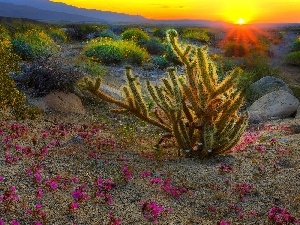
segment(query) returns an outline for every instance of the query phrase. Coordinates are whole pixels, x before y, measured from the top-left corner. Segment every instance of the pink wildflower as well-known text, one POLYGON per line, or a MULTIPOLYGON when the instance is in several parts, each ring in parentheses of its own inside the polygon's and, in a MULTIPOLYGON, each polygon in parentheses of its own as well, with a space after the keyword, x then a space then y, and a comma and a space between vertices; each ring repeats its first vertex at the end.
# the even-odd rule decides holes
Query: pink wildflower
POLYGON ((232 223, 229 221, 221 220, 223 221, 217 222, 217 225, 229 225, 232 223))
POLYGON ((143 172, 142 172, 141 176, 143 179, 147 177, 150 177, 151 176, 151 172, 149 171, 145 171, 143 172))
POLYGON ((37 190, 36 195, 36 197, 40 198, 43 197, 43 189, 39 187, 37 190))
POLYGON ((69 204, 69 210, 73 211, 78 209, 79 207, 79 203, 77 202, 73 202, 69 204))
POLYGON ((17 220, 13 220, 12 222, 11 220, 11 225, 19 225, 20 224, 17 220))

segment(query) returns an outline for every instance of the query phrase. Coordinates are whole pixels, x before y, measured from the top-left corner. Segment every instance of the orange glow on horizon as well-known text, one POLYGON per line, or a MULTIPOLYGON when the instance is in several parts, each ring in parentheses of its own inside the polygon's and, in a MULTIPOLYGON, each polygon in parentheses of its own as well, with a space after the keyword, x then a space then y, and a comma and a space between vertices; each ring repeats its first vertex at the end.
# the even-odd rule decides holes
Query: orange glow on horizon
POLYGON ((218 0, 214 1, 196 0, 188 0, 184 1, 180 0, 168 0, 164 1, 156 0, 143 0, 145 1, 135 0, 120 1, 118 0, 103 1, 95 0, 49 0, 53 2, 60 2, 79 7, 89 9, 99 9, 97 10, 125 13, 131 15, 140 15, 146 18, 151 19, 169 20, 176 19, 205 20, 219 20, 231 23, 236 24, 239 19, 243 17, 244 23, 248 24, 253 23, 300 23, 300 0, 287 0, 283 2, 282 0, 253 0, 249 1, 233 0, 218 0))

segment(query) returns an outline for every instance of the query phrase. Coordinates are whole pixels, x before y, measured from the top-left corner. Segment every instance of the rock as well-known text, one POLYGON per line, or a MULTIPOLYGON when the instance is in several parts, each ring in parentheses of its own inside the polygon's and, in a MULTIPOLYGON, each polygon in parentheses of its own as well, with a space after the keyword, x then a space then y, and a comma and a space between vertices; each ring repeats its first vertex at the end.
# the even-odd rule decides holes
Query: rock
POLYGON ((44 97, 39 99, 35 99, 30 102, 32 104, 43 110, 47 111, 48 110, 52 110, 65 113, 73 113, 84 114, 87 112, 82 104, 81 100, 78 96, 73 93, 56 92, 52 92, 50 93, 44 97))
POLYGON ((263 96, 274 91, 283 90, 289 92, 292 96, 293 94, 293 92, 292 91, 284 81, 278 78, 269 76, 265 76, 267 77, 264 77, 259 80, 251 85, 250 84, 249 91, 249 96, 247 100, 251 104, 258 99, 263 96))
POLYGON ((275 91, 265 95, 256 101, 247 109, 249 116, 249 122, 252 123, 260 122, 270 120, 276 119, 287 118, 291 116, 296 112, 299 105, 299 100, 288 92, 283 90, 278 90, 280 91, 275 91))

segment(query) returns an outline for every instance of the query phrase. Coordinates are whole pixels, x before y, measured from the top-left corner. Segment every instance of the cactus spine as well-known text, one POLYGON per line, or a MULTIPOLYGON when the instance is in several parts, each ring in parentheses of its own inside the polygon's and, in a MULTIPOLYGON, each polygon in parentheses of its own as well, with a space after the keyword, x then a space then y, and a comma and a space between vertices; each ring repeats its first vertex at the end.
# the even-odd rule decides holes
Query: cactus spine
POLYGON ((196 48, 191 46, 187 46, 183 49, 178 43, 178 33, 174 30, 169 30, 167 33, 168 40, 171 45, 173 50, 184 65, 186 70, 186 76, 179 76, 174 68, 167 69, 168 74, 167 78, 163 78, 160 86, 154 85, 147 81, 147 88, 150 98, 156 103, 156 109, 154 113, 150 113, 145 103, 137 77, 133 76, 130 68, 126 68, 127 85, 122 88, 125 96, 124 101, 116 100, 99 89, 101 82, 99 79, 94 82, 90 80, 86 79, 85 84, 85 89, 89 90, 94 95, 108 102, 113 103, 120 107, 120 108, 113 111, 120 112, 127 112, 149 123, 159 127, 166 132, 168 137, 174 137, 178 146, 186 157, 193 157, 195 156, 203 158, 218 154, 227 153, 233 146, 237 144, 247 125, 247 115, 239 115, 238 111, 243 103, 243 98, 234 85, 241 71, 237 68, 231 71, 223 81, 219 82, 215 65, 209 58, 206 47, 202 47, 196 48))

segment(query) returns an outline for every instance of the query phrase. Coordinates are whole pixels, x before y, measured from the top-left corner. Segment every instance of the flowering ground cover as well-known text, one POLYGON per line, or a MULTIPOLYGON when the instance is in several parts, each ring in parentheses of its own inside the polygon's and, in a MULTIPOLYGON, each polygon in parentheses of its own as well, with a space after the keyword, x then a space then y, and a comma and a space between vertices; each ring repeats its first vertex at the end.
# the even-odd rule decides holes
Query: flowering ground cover
POLYGON ((158 150, 152 149, 161 134, 159 130, 129 117, 110 114, 104 106, 90 111, 88 115, 70 115, 55 113, 48 113, 38 120, 15 121, 9 118, 1 118, 0 125, 0 224, 111 224, 239 224, 300 224, 300 150, 300 134, 293 129, 295 124, 300 124, 299 120, 278 121, 249 128, 238 145, 227 155, 222 155, 205 160, 195 159, 186 159, 179 157, 170 139, 158 150))

